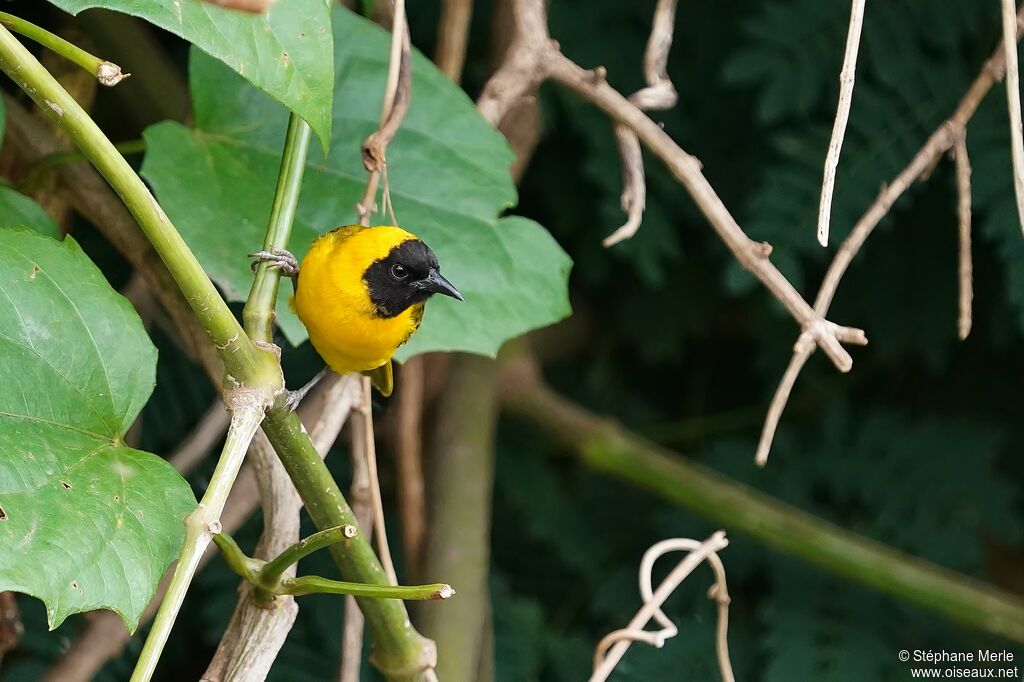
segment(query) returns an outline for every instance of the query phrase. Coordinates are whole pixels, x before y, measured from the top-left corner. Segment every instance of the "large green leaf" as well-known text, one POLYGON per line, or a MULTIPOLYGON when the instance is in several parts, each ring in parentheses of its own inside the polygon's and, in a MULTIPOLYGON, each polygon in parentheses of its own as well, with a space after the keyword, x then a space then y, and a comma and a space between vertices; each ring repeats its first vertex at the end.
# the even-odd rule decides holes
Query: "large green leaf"
MULTIPOLYGON (((332 59, 333 43, 330 27, 330 0, 289 0, 277 3, 265 14, 259 15, 226 9, 198 0, 49 0, 55 5, 74 14, 89 8, 105 8, 140 17, 183 38, 226 64, 254 85, 268 93, 307 121, 327 147, 331 137, 331 116, 334 72, 332 59)), ((144 79, 147 74, 135 74, 144 79)))
POLYGON ((131 305, 112 290, 102 275, 70 237, 60 242, 26 230, 0 230, 0 378, 4 385, 0 403, 0 589, 28 593, 45 601, 50 628, 58 626, 69 614, 101 608, 116 610, 133 631, 161 576, 178 551, 183 537, 182 519, 196 504, 188 484, 162 458, 127 447, 121 438, 147 400, 153 385, 156 353, 131 305))
POLYGON ((32 199, 8 187, 0 187, 0 228, 26 227, 47 235, 60 238, 60 232, 50 216, 32 199))
MULTIPOLYGON (((420 236, 437 252, 444 273, 466 296, 465 304, 439 296, 430 301, 422 328, 402 351, 401 357, 432 350, 461 350, 493 355, 505 340, 568 315, 566 284, 570 261, 543 227, 523 218, 496 219, 499 213, 515 202, 516 194, 507 169, 513 156, 501 136, 479 116, 469 99, 418 53, 413 58, 413 97, 406 120, 388 151, 390 184, 397 216, 402 225, 420 236)), ((242 300, 253 281, 245 255, 261 246, 278 172, 287 114, 219 64, 193 50, 190 76, 198 128, 191 130, 174 123, 162 123, 146 130, 147 153, 143 169, 165 208, 209 272, 232 300, 242 300)), ((306 172, 290 248, 301 258, 317 234, 355 221, 354 207, 367 182, 360 158, 360 142, 377 127, 387 65, 388 35, 378 27, 339 9, 334 16, 337 84, 333 147, 326 160, 315 152, 306 172)), ((284 283, 278 309, 280 325, 293 344, 306 339, 305 330, 284 302, 292 287, 284 283)))

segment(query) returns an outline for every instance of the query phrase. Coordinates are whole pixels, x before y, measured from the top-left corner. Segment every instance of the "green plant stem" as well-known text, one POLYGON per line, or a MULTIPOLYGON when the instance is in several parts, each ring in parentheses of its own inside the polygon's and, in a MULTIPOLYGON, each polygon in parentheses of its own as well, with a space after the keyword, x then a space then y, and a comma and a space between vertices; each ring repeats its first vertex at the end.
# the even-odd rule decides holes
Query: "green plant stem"
POLYGON ((364 598, 410 600, 432 600, 445 599, 452 594, 450 586, 446 584, 434 584, 415 586, 376 585, 338 581, 315 576, 305 576, 286 579, 281 582, 282 594, 300 596, 317 593, 348 595, 364 598))
POLYGON ((255 582, 264 563, 259 560, 247 556, 230 535, 224 532, 213 534, 213 541, 221 552, 225 562, 232 571, 249 582, 255 582))
MULTIPOLYGON (((50 173, 56 171, 63 165, 87 161, 87 157, 80 151, 69 151, 56 153, 45 157, 30 166, 18 184, 18 190, 25 194, 32 194, 50 173)), ((139 154, 145 152, 145 140, 137 139, 114 144, 114 148, 123 155, 139 154)))
POLYGON ((595 416, 557 394, 529 372, 519 371, 521 367, 505 373, 505 404, 510 410, 535 422, 592 468, 648 490, 665 499, 723 524, 729 532, 744 532, 769 545, 855 581, 913 603, 967 625, 1024 643, 1024 599, 860 536, 772 498, 629 433, 613 421, 595 416))
MULTIPOLYGON (((262 250, 283 249, 287 247, 298 202, 311 134, 311 129, 305 121, 293 113, 290 117, 276 191, 262 250)), ((280 271, 268 268, 266 263, 260 263, 256 271, 255 279, 243 311, 243 319, 246 331, 253 340, 271 344, 273 337, 273 327, 280 276, 280 271)))
MULTIPOLYGON (((336 483, 305 432, 297 415, 286 408, 275 407, 268 410, 262 428, 272 443, 316 526, 321 529, 349 525, 360 526, 336 483)), ((402 601, 390 599, 378 600, 359 597, 358 602, 375 639, 374 665, 391 681, 421 680, 424 669, 433 666, 436 653, 432 643, 410 627, 407 611, 402 601)), ((334 544, 329 547, 343 578, 348 581, 374 585, 387 585, 387 580, 379 560, 363 533, 359 532, 344 545, 334 544)))
POLYGON ((131 678, 131 682, 145 682, 151 679, 184 599, 191 580, 208 545, 220 530, 220 516, 231 488, 243 461, 249 445, 263 417, 263 406, 254 405, 232 409, 232 417, 224 447, 207 489, 198 507, 185 520, 185 541, 169 586, 162 601, 131 678))
POLYGON ((64 57, 88 72, 96 75, 99 68, 104 61, 61 37, 45 29, 19 17, 0 11, 0 24, 21 35, 64 57))
POLYGON ((303 558, 318 550, 352 538, 358 533, 356 527, 346 525, 326 529, 309 536, 287 548, 276 557, 268 562, 261 570, 261 582, 272 584, 278 584, 285 570, 303 558))
POLYGON ((230 383, 252 385, 275 389, 281 385, 280 367, 272 355, 252 343, 196 259, 141 179, 82 108, 20 42, 4 27, 0 25, 0 68, 48 114, 52 117, 116 191, 168 268, 187 301, 224 360, 230 383))
POLYGON ((266 591, 271 599, 275 595, 301 596, 318 593, 346 595, 376 599, 425 600, 447 599, 455 594, 450 585, 441 583, 415 586, 399 586, 358 583, 333 580, 317 576, 308 576, 281 579, 282 572, 300 558, 316 550, 352 538, 343 530, 352 526, 329 529, 313 535, 287 549, 273 561, 265 562, 247 556, 229 535, 222 533, 213 535, 213 540, 221 551, 225 561, 232 571, 258 588, 266 591))

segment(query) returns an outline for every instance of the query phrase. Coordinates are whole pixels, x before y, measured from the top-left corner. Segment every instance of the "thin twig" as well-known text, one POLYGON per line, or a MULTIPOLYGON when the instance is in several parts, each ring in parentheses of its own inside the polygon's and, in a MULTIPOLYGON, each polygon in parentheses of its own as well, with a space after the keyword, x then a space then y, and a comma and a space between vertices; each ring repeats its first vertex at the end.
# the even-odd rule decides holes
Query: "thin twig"
MULTIPOLYGON (((677 92, 667 74, 667 62, 673 39, 677 0, 658 0, 644 57, 644 72, 647 86, 634 94, 628 99, 641 110, 663 110, 673 107, 678 99, 677 92)), ((646 188, 644 166, 639 138, 628 126, 616 124, 614 131, 622 163, 623 175, 623 191, 621 195, 621 206, 628 216, 627 221, 601 242, 606 248, 633 237, 640 227, 646 201, 646 188)))
POLYGON ((723 566, 716 553, 728 546, 724 531, 718 531, 702 543, 687 539, 677 539, 660 542, 646 552, 640 565, 640 589, 644 604, 625 629, 610 633, 599 642, 595 650, 594 669, 589 682, 605 682, 634 640, 660 648, 666 640, 678 634, 678 629, 660 608, 665 601, 696 567, 707 560, 715 572, 716 582, 708 595, 718 602, 719 622, 716 640, 716 646, 723 682, 734 682, 727 646, 727 618, 729 599, 723 566), (652 572, 655 561, 667 551, 689 551, 687 555, 669 574, 656 590, 652 591, 652 572), (660 631, 653 632, 643 629, 653 617, 662 627, 660 631))
POLYGON ((865 8, 865 0, 853 0, 846 46, 840 78, 840 91, 836 116, 825 162, 818 216, 817 239, 822 246, 828 245, 834 187, 837 169, 851 107, 854 87, 856 65, 865 8))
POLYGON ((400 382, 395 391, 394 420, 394 445, 400 521, 403 549, 407 576, 419 577, 422 564, 422 557, 426 527, 426 507, 423 464, 423 423, 425 363, 422 355, 407 360, 401 368, 400 382))
MULTIPOLYGON (((997 81, 1002 78, 1006 64, 1003 45, 999 45, 986 62, 950 117, 936 129, 906 167, 882 191, 875 201, 866 211, 837 251, 827 271, 815 301, 815 313, 823 317, 827 314, 839 284, 856 254, 899 197, 918 179, 924 176, 942 155, 950 151, 965 134, 966 126, 983 98, 997 81)), ((754 460, 761 466, 766 462, 778 423, 799 373, 815 349, 802 334, 794 346, 793 355, 772 400, 754 460)), ((1024 3, 1017 15, 1019 37, 1021 24, 1024 19, 1024 3)))
POLYGON ((389 581, 393 585, 398 584, 396 574, 390 552, 386 533, 382 497, 379 483, 371 403, 371 393, 372 389, 369 377, 362 377, 362 384, 363 395, 360 409, 358 409, 357 419, 361 422, 364 440, 364 450, 360 453, 355 454, 365 456, 367 472, 371 485, 370 490, 373 509, 373 522, 376 541, 382 564, 389 581))
POLYGON ((970 333, 972 326, 973 285, 972 246, 971 226, 972 222, 971 166, 966 141, 966 131, 955 144, 953 152, 956 169, 958 200, 958 281, 959 285, 958 310, 958 337, 964 341, 970 333))
POLYGON ((404 0, 395 0, 392 30, 392 38, 388 72, 379 128, 362 143, 362 155, 364 167, 370 175, 364 195, 356 207, 360 224, 367 225, 376 205, 376 193, 382 174, 385 180, 385 194, 388 190, 386 180, 386 149, 403 121, 411 99, 411 46, 406 18, 404 0))
POLYGON ((1003 45, 1006 67, 1006 80, 1012 147, 1011 145, 1014 186, 1018 216, 1024 231, 1024 134, 1022 134, 1022 120, 1017 48, 1018 18, 1015 14, 1014 0, 1001 0, 1002 15, 1003 45))

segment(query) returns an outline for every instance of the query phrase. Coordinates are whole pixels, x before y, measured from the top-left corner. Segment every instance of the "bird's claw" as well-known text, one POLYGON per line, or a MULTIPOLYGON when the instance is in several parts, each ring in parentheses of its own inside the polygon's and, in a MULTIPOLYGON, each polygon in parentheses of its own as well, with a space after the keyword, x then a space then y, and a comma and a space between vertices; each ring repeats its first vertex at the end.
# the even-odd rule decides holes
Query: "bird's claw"
POLYGON ((305 392, 301 390, 292 390, 288 391, 285 400, 285 406, 289 412, 294 412, 298 407, 304 397, 305 392))
POLYGON ((295 257, 287 250, 274 247, 269 251, 260 251, 248 254, 249 258, 254 259, 250 266, 254 273, 260 263, 268 263, 267 268, 280 270, 282 275, 286 277, 293 278, 297 277, 299 270, 299 264, 295 257))

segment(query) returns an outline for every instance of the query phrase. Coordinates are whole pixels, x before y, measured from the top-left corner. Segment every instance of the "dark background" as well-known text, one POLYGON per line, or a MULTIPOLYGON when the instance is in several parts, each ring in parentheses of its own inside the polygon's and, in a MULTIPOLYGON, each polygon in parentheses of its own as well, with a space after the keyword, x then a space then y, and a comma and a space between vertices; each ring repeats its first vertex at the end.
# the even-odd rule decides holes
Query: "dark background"
MULTIPOLYGON (((576 316, 543 337, 546 376, 556 389, 597 413, 613 416, 641 435, 846 528, 1017 593, 1024 593, 1024 475, 1020 346, 1024 317, 1024 245, 1013 202, 1004 87, 995 86, 968 127, 975 207, 975 309, 973 333, 964 343, 956 335, 956 194, 951 160, 942 159, 928 179, 904 195, 859 255, 839 289, 830 319, 866 329, 871 345, 854 351, 855 370, 843 376, 818 352, 797 383, 766 470, 751 461, 765 412, 799 330, 778 303, 736 263, 683 190, 655 160, 648 158, 648 209, 638 236, 607 251, 599 242, 625 219, 618 205, 621 177, 610 124, 602 114, 553 85, 545 85, 540 96, 544 134, 521 184, 519 212, 545 224, 575 261, 570 285, 576 316)), ((835 248, 876 195, 952 110, 999 39, 998 3, 973 0, 896 0, 868 3, 853 108, 837 179, 830 250, 820 249, 813 235, 822 165, 833 118, 850 4, 831 0, 780 0, 680 4, 669 72, 680 94, 676 108, 653 115, 682 146, 702 160, 706 175, 750 237, 772 243, 774 263, 811 299, 835 248)), ((493 515, 491 580, 497 680, 585 680, 596 640, 628 622, 638 607, 636 569, 645 548, 666 537, 705 537, 720 526, 624 483, 592 473, 524 419, 503 416, 499 428, 493 515)), ((1024 651, 993 636, 966 629, 733 534, 724 558, 733 595, 729 642, 738 680, 908 680, 899 649, 1012 649, 1021 662, 1024 651)), ((586 67, 606 65, 611 84, 628 93, 642 86, 642 55, 655 2, 556 0, 550 8, 551 30, 567 55, 586 67)), ((665 607, 682 631, 661 650, 635 645, 613 680, 715 680, 713 604, 704 595, 711 573, 701 568, 665 607)), ((196 679, 204 669, 235 604, 237 578, 216 560, 198 576, 160 669, 163 680, 196 679)), ((160 453, 170 451, 215 397, 200 372, 158 331, 158 387, 144 415, 143 448, 160 453)), ((332 680, 340 644, 341 610, 335 598, 302 599, 299 619, 270 677, 276 680, 332 680)), ((3 680, 35 680, 66 647, 84 621, 79 616, 48 634, 41 604, 21 599, 26 631, 21 646, 4 658, 3 680)), ((156 106, 127 108, 131 83, 98 97, 96 116, 115 141, 135 139, 145 125, 175 113, 156 106)), ((479 2, 475 12, 464 86, 475 97, 492 68, 491 3, 479 2)), ((81 223, 74 234, 118 287, 129 271, 90 226, 81 223)), ((431 55, 439 9, 432 1, 409 7, 414 44, 431 55)), ((0 8, 55 26, 73 22, 41 2, 0 3, 0 8)), ((136 637, 123 657, 104 668, 100 680, 126 680, 142 643, 136 637)), ((287 371, 311 374, 317 360, 307 347, 286 353, 287 371)), ((187 46, 161 33, 160 46, 184 76, 187 46)), ((259 532, 258 518, 236 535, 243 547, 252 547, 259 532)), ((330 574, 329 560, 317 555, 302 570, 330 574)), ((341 446, 329 461, 344 480, 347 459, 341 446)), ((393 475, 385 447, 382 477, 389 500, 393 475)), ((200 493, 210 469, 190 479, 200 493)))

